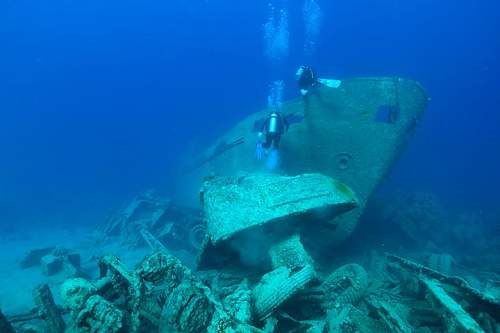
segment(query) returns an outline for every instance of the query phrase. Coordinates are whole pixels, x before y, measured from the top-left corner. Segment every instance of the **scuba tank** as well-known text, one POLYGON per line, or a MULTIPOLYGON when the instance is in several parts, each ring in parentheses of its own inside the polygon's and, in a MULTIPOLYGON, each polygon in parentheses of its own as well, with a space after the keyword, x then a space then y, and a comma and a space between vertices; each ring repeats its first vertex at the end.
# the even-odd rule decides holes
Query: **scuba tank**
POLYGON ((278 114, 274 113, 272 113, 270 117, 269 123, 269 127, 268 132, 271 133, 277 133, 278 131, 278 124, 279 118, 278 114))

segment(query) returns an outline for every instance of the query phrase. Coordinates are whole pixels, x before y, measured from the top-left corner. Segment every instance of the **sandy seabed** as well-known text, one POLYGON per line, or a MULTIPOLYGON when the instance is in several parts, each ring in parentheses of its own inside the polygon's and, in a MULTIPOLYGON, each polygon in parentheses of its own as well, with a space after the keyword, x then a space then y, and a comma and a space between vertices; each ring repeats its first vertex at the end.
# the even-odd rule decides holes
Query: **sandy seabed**
POLYGON ((54 296, 56 303, 60 304, 59 287, 64 279, 60 276, 49 277, 43 274, 39 266, 22 269, 19 265, 19 260, 31 250, 47 247, 55 246, 67 248, 81 255, 81 272, 91 278, 97 277, 98 273, 97 256, 112 254, 119 256, 123 263, 130 267, 132 267, 149 253, 149 249, 145 248, 132 251, 116 243, 106 244, 97 248, 90 238, 90 228, 74 227, 76 228, 50 228, 37 230, 33 229, 9 235, 0 235, 0 308, 7 315, 26 313, 35 307, 32 297, 32 289, 40 283, 48 283, 54 296))

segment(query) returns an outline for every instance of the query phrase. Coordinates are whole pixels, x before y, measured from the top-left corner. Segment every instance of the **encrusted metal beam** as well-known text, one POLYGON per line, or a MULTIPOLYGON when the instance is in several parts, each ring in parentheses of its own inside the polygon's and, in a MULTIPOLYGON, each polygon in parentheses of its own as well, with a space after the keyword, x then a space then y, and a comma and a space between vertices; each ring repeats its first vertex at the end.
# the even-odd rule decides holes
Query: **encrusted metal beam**
POLYGON ((34 301, 38 308, 41 317, 45 320, 48 333, 63 333, 65 330, 65 323, 59 310, 54 301, 52 294, 48 285, 46 284, 42 284, 33 289, 33 297, 34 301))
POLYGON ((432 297, 447 313, 446 323, 448 327, 448 332, 486 333, 473 318, 454 300, 447 294, 438 281, 422 277, 420 280, 427 288, 432 297))
POLYGON ((387 258, 390 263, 395 264, 401 269, 403 269, 410 273, 415 275, 421 282, 423 277, 424 278, 436 280, 442 283, 443 287, 450 286, 459 290, 462 296, 470 303, 491 315, 496 321, 500 321, 500 301, 486 294, 485 294, 470 286, 469 283, 460 277, 454 276, 449 276, 436 271, 407 259, 391 254, 387 254, 387 258))

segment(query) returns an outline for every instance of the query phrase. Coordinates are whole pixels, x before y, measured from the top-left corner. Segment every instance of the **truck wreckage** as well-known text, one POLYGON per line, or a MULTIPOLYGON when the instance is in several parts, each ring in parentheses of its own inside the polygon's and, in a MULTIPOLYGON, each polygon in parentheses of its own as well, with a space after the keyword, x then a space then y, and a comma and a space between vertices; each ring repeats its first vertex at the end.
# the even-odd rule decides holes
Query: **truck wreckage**
POLYGON ((105 243, 110 241, 117 240, 129 248, 136 248, 144 245, 148 242, 142 235, 142 230, 147 230, 154 235, 160 242, 168 243, 170 249, 184 249, 188 251, 198 251, 205 236, 206 231, 201 213, 196 209, 178 206, 161 196, 152 189, 140 194, 124 205, 117 213, 110 215, 107 221, 97 227, 92 236, 97 245, 105 243))
MULTIPOLYGON (((411 81, 391 79, 349 79, 337 90, 322 89, 312 96, 304 113, 302 101, 294 101, 283 106, 287 114, 298 114, 302 120, 292 126, 282 147, 284 171, 288 176, 264 173, 251 157, 253 129, 267 111, 249 116, 188 167, 193 179, 204 178, 203 185, 192 190, 199 195, 203 212, 179 208, 151 192, 140 195, 95 230, 94 237, 98 244, 117 238, 130 248, 149 246, 152 252, 131 270, 113 254, 98 258, 99 276, 92 278, 75 277, 65 280, 60 287, 61 305, 56 304, 48 285, 39 285, 33 292, 35 307, 30 313, 6 316, 0 310, 0 332, 62 333, 113 332, 262 332, 421 332, 500 332, 500 293, 481 291, 450 272, 450 255, 433 255, 429 267, 397 255, 372 251, 369 256, 332 267, 325 267, 319 263, 315 246, 327 239, 327 244, 339 244, 352 232, 370 197, 410 138, 428 100, 419 85, 411 81), (171 253, 180 247, 198 253, 196 269, 190 268, 171 253)), ((45 265, 52 262, 67 264, 77 261, 72 252, 49 248, 34 252, 22 262, 26 265, 45 265)))
POLYGON ((208 259, 216 259, 229 247, 235 255, 224 258, 224 265, 214 269, 209 260, 204 264, 209 267, 192 271, 168 251, 167 246, 145 229, 139 234, 151 248, 151 253, 131 270, 114 255, 99 258, 99 276, 93 281, 81 277, 65 280, 60 289, 62 306, 57 306, 47 285, 36 287, 33 293, 36 309, 28 314, 7 317, 0 314, 1 332, 76 332, 312 332, 500 332, 500 299, 476 289, 460 277, 451 276, 393 254, 374 255, 363 262, 345 264, 332 270, 319 266, 302 242, 314 228, 303 228, 315 223, 324 223, 357 207, 357 198, 347 186, 321 174, 305 174, 291 177, 267 174, 249 174, 236 177, 217 177, 206 180, 202 190, 202 198, 207 224, 207 237, 200 253, 208 259), (243 252, 249 240, 263 260, 249 263, 243 252), (272 237, 259 238, 272 232, 272 237), (242 210, 233 209, 241 204, 242 210))
POLYGON ((93 282, 79 278, 67 280, 62 287, 63 309, 55 305, 49 290, 45 287, 38 288, 34 296, 37 300, 38 310, 29 318, 20 316, 0 317, 0 327, 3 332, 94 332, 343 332, 497 332, 500 328, 500 302, 472 288, 461 278, 448 276, 406 259, 390 254, 386 254, 383 272, 387 277, 374 283, 360 264, 348 264, 340 267, 325 277, 315 272, 310 264, 294 269, 282 266, 261 277, 260 281, 252 282, 252 277, 228 276, 212 271, 192 272, 177 259, 160 250, 145 258, 134 270, 130 271, 114 256, 108 256, 100 259, 101 277, 93 282), (69 322, 67 329, 63 317, 69 322))

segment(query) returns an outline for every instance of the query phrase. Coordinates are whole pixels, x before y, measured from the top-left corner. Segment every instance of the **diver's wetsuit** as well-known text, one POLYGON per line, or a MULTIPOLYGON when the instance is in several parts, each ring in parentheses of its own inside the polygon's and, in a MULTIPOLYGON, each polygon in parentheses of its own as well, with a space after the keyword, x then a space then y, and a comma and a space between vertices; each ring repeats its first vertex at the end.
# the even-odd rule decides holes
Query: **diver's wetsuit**
POLYGON ((265 141, 261 146, 266 149, 271 147, 275 149, 278 149, 282 133, 283 134, 289 128, 289 124, 287 120, 280 113, 276 113, 277 117, 273 117, 273 115, 269 116, 264 122, 261 129, 261 133, 265 133, 266 137, 265 141))
POLYGON ((306 91, 306 94, 311 87, 315 86, 318 82, 316 75, 313 70, 309 67, 305 66, 302 66, 301 69, 302 71, 297 80, 299 89, 302 91, 306 91))

